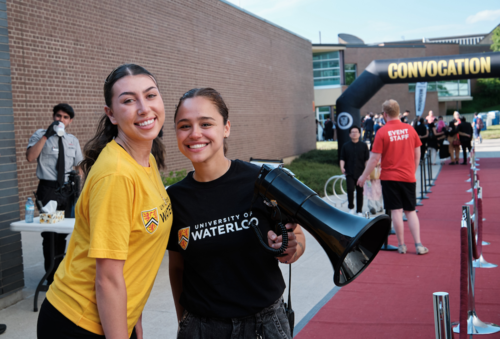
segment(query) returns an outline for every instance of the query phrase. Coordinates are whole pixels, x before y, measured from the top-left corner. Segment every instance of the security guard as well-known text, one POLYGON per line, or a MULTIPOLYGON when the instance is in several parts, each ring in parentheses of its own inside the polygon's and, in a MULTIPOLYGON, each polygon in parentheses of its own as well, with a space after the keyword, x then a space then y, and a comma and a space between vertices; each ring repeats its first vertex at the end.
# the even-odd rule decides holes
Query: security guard
MULTIPOLYGON (((65 217, 71 217, 73 203, 72 186, 69 182, 69 174, 83 159, 78 139, 72 134, 57 135, 55 128, 61 121, 67 130, 74 118, 74 110, 69 104, 61 103, 53 107, 53 122, 46 130, 42 129, 37 130, 31 137, 27 146, 26 157, 29 162, 38 161, 36 173, 40 181, 35 195, 44 207, 51 200, 57 201, 57 210, 65 210, 65 217)), ((45 271, 49 272, 51 260, 50 250, 53 245, 56 257, 54 268, 47 277, 48 286, 52 283, 54 274, 62 259, 65 251, 67 234, 61 234, 50 232, 42 232, 43 242, 43 252, 45 260, 45 271), (54 245, 50 244, 53 235, 54 245)))

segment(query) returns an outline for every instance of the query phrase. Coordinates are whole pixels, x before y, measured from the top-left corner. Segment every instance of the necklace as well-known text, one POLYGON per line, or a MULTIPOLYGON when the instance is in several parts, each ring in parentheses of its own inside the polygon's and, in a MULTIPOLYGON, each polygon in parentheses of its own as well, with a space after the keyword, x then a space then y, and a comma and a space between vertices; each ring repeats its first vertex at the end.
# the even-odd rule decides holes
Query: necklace
MULTIPOLYGON (((231 164, 231 160, 227 159, 226 159, 228 162, 228 166, 225 173, 221 175, 221 176, 225 174, 229 169, 231 164)), ((194 177, 195 173, 196 173, 194 169, 193 171, 193 179, 195 179, 197 181, 194 177)))
MULTIPOLYGON (((156 174, 155 176, 157 177, 154 183, 158 193, 166 205, 167 205, 167 202, 161 193, 161 191, 158 187, 158 183, 157 185, 158 180, 158 176, 160 176, 160 180, 161 182, 161 176, 159 175, 159 171, 158 171, 156 166, 152 169, 155 173, 156 174)), ((138 165, 142 167, 150 181, 152 182, 153 181, 147 171, 142 165, 138 164, 138 165)), ((128 153, 127 151, 121 144, 117 143, 123 150, 128 153)), ((151 165, 150 163, 150 167, 151 169, 151 165)))

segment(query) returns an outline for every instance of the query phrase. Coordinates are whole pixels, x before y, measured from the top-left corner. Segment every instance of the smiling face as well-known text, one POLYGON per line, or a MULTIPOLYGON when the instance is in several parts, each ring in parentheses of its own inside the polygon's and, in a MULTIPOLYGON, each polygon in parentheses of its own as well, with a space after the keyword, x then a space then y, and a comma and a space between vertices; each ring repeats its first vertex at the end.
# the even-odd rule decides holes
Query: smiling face
POLYGON ((214 104, 207 98, 200 96, 184 100, 178 110, 175 124, 176 134, 179 150, 189 159, 194 163, 207 163, 213 160, 218 161, 224 160, 224 138, 229 136, 230 132, 230 122, 224 123, 223 118, 214 104))
POLYGON ((133 143, 152 142, 158 135, 164 123, 165 115, 164 105, 156 84, 150 76, 141 74, 142 75, 126 76, 118 80, 113 86, 112 90, 113 94, 111 107, 105 107, 105 111, 113 124, 118 126, 118 137, 123 140, 133 143))

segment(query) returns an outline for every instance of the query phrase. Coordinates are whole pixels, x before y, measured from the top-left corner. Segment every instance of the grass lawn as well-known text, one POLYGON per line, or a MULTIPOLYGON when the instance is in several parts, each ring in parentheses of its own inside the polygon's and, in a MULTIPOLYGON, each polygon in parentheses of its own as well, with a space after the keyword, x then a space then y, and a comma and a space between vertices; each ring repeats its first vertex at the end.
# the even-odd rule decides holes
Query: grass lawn
MULTIPOLYGON (((294 160, 291 164, 285 167, 289 169, 295 174, 298 179, 317 193, 322 197, 324 196, 324 185, 329 178, 335 175, 342 175, 341 171, 337 163, 337 142, 318 142, 318 147, 323 147, 320 149, 316 149, 301 155, 300 157, 294 160)), ((331 186, 328 194, 333 194, 331 186)))
POLYGON ((483 138, 484 139, 496 139, 500 138, 500 125, 494 125, 487 127, 487 130, 485 131, 481 131, 481 135, 483 138))

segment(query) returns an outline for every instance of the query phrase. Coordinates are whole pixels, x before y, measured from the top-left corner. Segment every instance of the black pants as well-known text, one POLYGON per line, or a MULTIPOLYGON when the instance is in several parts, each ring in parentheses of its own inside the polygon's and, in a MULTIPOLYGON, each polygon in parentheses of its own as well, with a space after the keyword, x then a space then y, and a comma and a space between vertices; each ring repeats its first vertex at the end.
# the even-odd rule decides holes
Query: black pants
MULTIPOLYGON (((41 201, 44 207, 51 199, 57 201, 58 205, 57 210, 65 210, 65 217, 71 217, 71 213, 73 205, 73 199, 69 188, 58 189, 58 186, 57 182, 53 181, 40 180, 36 194, 37 195, 37 199, 41 201)), ((54 247, 56 259, 55 258, 54 268, 51 273, 47 278, 47 282, 49 285, 53 282, 54 274, 63 258, 65 251, 67 234, 62 234, 51 232, 42 232, 41 235, 43 239, 42 245, 43 247, 44 263, 45 271, 48 272, 50 267, 51 258, 50 254, 51 242, 51 234, 54 234, 54 247)))
MULTIPOLYGON (((105 339, 105 336, 96 334, 79 327, 67 318, 61 313, 45 298, 40 310, 37 325, 37 338, 40 339, 105 339)), ((130 338, 136 339, 135 327, 130 338)))
POLYGON ((363 187, 357 186, 357 182, 359 178, 354 177, 347 174, 346 179, 347 190, 348 200, 348 208, 353 210, 354 206, 354 192, 356 189, 356 211, 360 213, 362 212, 363 202, 363 187))
POLYGON ((371 130, 365 130, 364 137, 363 141, 369 140, 371 145, 373 142, 373 131, 371 130))
POLYGON ((471 151, 471 139, 467 139, 463 136, 460 136, 460 140, 463 152, 463 163, 467 163, 467 150, 471 151))

